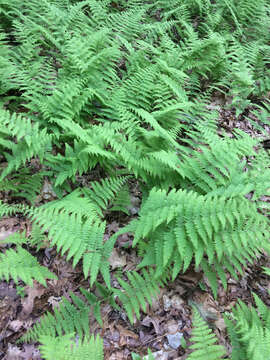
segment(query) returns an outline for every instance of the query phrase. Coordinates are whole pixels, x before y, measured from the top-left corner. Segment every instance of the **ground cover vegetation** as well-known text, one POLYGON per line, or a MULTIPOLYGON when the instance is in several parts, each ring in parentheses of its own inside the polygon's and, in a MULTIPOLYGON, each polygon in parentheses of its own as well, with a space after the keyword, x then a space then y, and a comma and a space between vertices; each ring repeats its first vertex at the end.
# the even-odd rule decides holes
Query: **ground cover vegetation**
MULTIPOLYGON (((1 278, 20 284, 31 285, 57 279, 57 275, 39 262, 36 251, 53 248, 75 267, 79 267, 88 285, 62 299, 59 307, 43 316, 19 341, 40 342, 40 350, 44 359, 103 359, 102 336, 94 336, 89 325, 90 313, 102 324, 100 304, 106 302, 117 311, 124 309, 131 324, 145 311, 160 288, 191 268, 203 272, 215 297, 220 283, 226 290, 228 275, 238 280, 245 269, 262 255, 270 253, 268 207, 265 199, 269 194, 270 160, 260 141, 267 139, 270 81, 270 3, 266 0, 165 0, 116 0, 57 0, 0 0, 0 135, 1 161, 0 188, 2 195, 0 211, 2 217, 19 216, 31 223, 31 232, 16 232, 3 240, 0 267, 1 278), (132 245, 141 260, 133 271, 121 272, 113 282, 109 260, 119 235, 132 235, 132 245), (235 128, 229 134, 219 126, 219 107, 214 100, 219 96, 239 120, 247 118, 257 133, 257 137, 235 128), (109 223, 118 214, 126 214, 128 222, 111 236, 105 236, 109 223), (37 202, 45 181, 50 182, 55 196, 51 201, 37 202), (131 200, 135 185, 139 192, 140 203, 138 212, 130 216, 131 200)), ((232 345, 230 353, 220 344, 198 310, 194 307, 194 325, 188 359, 209 359, 258 360, 268 358, 270 345, 270 310, 255 293, 251 309, 241 301, 224 317, 232 345)))

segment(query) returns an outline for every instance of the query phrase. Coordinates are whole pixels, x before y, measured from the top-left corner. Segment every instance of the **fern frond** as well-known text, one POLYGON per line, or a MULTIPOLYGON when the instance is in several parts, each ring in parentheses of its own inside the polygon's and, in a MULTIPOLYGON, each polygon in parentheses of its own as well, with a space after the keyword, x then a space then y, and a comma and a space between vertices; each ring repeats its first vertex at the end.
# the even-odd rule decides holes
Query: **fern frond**
MULTIPOLYGON (((102 271, 106 279, 109 277, 107 273, 108 269, 106 262, 108 261, 106 256, 110 256, 110 254, 104 254, 104 243, 103 239, 105 228, 105 223, 102 223, 94 217, 82 222, 80 216, 81 208, 77 207, 79 215, 65 211, 59 212, 53 207, 48 208, 45 207, 30 211, 34 220, 43 231, 48 231, 48 237, 51 241, 51 244, 57 246, 57 250, 63 254, 67 252, 67 259, 73 258, 73 266, 75 266, 81 258, 83 261, 83 266, 84 276, 87 277, 90 275, 90 283, 93 284, 97 277, 99 271, 102 271)), ((89 211, 91 211, 91 207, 89 207, 89 211)))
POLYGON ((47 134, 47 129, 40 128, 38 124, 32 124, 30 120, 23 117, 19 115, 11 114, 7 111, 1 110, 0 115, 0 126, 6 127, 9 131, 9 135, 17 139, 18 143, 13 143, 11 150, 12 154, 6 153, 5 155, 8 161, 8 165, 3 171, 0 178, 2 180, 10 173, 15 170, 16 170, 27 161, 35 156, 39 156, 42 161, 46 153, 51 147, 51 136, 47 134))
POLYGON ((224 279, 222 267, 226 268, 233 276, 237 276, 234 268, 241 273, 242 267, 247 261, 252 262, 262 248, 268 249, 268 224, 266 218, 257 212, 257 206, 244 198, 238 197, 227 199, 223 197, 215 197, 201 196, 192 191, 172 190, 167 194, 165 190, 152 189, 148 197, 142 205, 138 218, 132 222, 134 237, 133 246, 144 239, 148 239, 145 251, 145 256, 140 266, 156 264, 157 274, 163 273, 167 266, 175 261, 180 262, 185 272, 194 257, 196 267, 201 265, 212 278, 214 270, 224 279), (149 256, 153 258, 153 263, 149 262, 149 256), (175 251, 178 255, 179 261, 175 257, 175 251), (207 254, 208 261, 203 260, 207 254))
POLYGON ((121 290, 114 288, 113 291, 114 295, 118 297, 124 308, 130 321, 133 325, 134 319, 134 314, 138 319, 140 316, 140 307, 145 312, 147 303, 152 304, 152 298, 157 295, 159 289, 159 285, 164 285, 164 280, 160 279, 154 279, 152 270, 148 273, 144 268, 142 271, 142 275, 135 271, 127 273, 127 277, 129 282, 127 282, 120 278, 117 279, 122 288, 121 290))
POLYGON ((91 189, 83 188, 82 191, 87 197, 92 202, 96 204, 100 215, 102 215, 102 211, 108 208, 109 202, 113 202, 117 195, 126 183, 130 177, 119 177, 115 178, 111 177, 106 179, 102 179, 100 182, 96 181, 91 183, 91 189))
POLYGON ((72 298, 74 301, 75 305, 71 303, 64 297, 58 308, 55 310, 53 315, 49 312, 41 318, 40 322, 35 324, 33 328, 28 331, 19 341, 27 341, 33 340, 37 341, 41 336, 52 336, 50 337, 62 336, 65 334, 75 333, 79 335, 80 339, 83 339, 84 335, 87 336, 89 335, 89 314, 91 310, 82 300, 73 294, 72 293, 72 298))
POLYGON ((232 355, 232 359, 238 359, 238 355, 242 355, 241 359, 254 360, 262 360, 267 358, 269 354, 270 344, 270 312, 266 305, 259 299, 257 295, 254 295, 255 301, 258 308, 258 312, 254 307, 249 307, 241 301, 236 305, 231 316, 227 315, 226 321, 229 327, 231 339, 234 345, 235 341, 237 346, 233 348, 232 355))
POLYGON ((192 333, 191 340, 194 344, 189 347, 194 350, 187 358, 189 360, 196 360, 194 359, 201 360, 205 359, 214 360, 221 360, 226 352, 224 347, 215 343, 217 343, 217 339, 215 335, 212 330, 208 327, 207 323, 201 317, 198 310, 194 308, 193 313, 193 328, 192 333))
POLYGON ((50 272, 46 267, 39 265, 39 264, 35 257, 21 247, 19 245, 16 250, 10 249, 4 253, 0 254, 0 276, 7 281, 12 278, 18 284, 19 279, 23 281, 28 285, 33 286, 33 280, 39 281, 42 285, 46 286, 46 279, 57 279, 56 275, 50 272))
POLYGON ((99 360, 103 360, 103 342, 98 335, 97 337, 92 336, 88 339, 83 340, 79 339, 79 340, 74 339, 74 334, 69 334, 59 337, 54 337, 46 335, 40 336, 39 341, 41 343, 40 350, 41 354, 45 360, 88 360, 92 359, 99 360))

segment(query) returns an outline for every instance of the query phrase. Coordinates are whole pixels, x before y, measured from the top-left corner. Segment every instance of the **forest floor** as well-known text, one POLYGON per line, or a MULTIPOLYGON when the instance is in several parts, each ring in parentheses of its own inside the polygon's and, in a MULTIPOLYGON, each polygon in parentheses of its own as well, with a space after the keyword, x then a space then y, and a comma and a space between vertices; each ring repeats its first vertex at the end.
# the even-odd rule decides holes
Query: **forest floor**
MULTIPOLYGON (((237 281, 228 277, 228 286, 226 290, 220 284, 216 301, 202 274, 190 267, 184 275, 179 275, 174 283, 163 288, 153 302, 153 306, 131 325, 124 312, 116 312, 106 303, 102 308, 103 328, 94 319, 90 319, 92 333, 100 333, 104 342, 104 348, 105 360, 131 359, 131 352, 137 353, 142 356, 148 348, 153 352, 155 359, 162 360, 176 359, 181 360, 185 359, 188 353, 185 349, 189 342, 191 331, 192 314, 191 305, 195 305, 199 310, 201 314, 214 330, 220 341, 230 352, 230 346, 227 340, 225 323, 223 317, 226 311, 230 311, 239 298, 247 304, 253 304, 252 293, 255 292, 269 306, 270 277, 263 273, 261 267, 266 266, 270 267, 270 257, 262 256, 252 266, 248 267, 243 276, 237 281)), ((16 343, 18 339, 47 311, 51 311, 58 306, 62 296, 69 298, 70 291, 77 294, 80 287, 87 287, 80 264, 75 268, 56 252, 55 248, 42 248, 36 255, 40 263, 58 276, 58 280, 49 280, 47 288, 35 282, 33 287, 16 285, 13 281, 0 281, 0 359, 9 360, 37 360, 41 359, 37 344, 16 343)), ((132 238, 126 234, 120 236, 110 259, 112 280, 121 272, 133 271, 139 262, 139 258, 131 246, 132 238)), ((251 124, 242 116, 236 118, 235 113, 216 103, 212 106, 218 107, 220 116, 219 122, 220 130, 225 130, 229 134, 232 129, 240 128, 253 136, 259 136, 251 124)), ((25 231, 28 236, 31 231, 31 224, 23 217, 7 217, 0 220, 0 240, 3 240, 12 233, 25 231)), ((128 216, 118 213, 108 223, 106 236, 110 236, 130 221, 132 217, 137 216, 137 206, 140 201, 140 195, 136 188, 136 184, 132 184, 133 188, 133 202, 134 208, 130 210, 133 215, 128 216)), ((54 199, 54 194, 49 182, 45 181, 42 192, 36 202, 44 203, 54 199)), ((0 198, 5 199, 9 194, 2 192, 0 198)), ((86 177, 77 180, 87 182, 86 177)))

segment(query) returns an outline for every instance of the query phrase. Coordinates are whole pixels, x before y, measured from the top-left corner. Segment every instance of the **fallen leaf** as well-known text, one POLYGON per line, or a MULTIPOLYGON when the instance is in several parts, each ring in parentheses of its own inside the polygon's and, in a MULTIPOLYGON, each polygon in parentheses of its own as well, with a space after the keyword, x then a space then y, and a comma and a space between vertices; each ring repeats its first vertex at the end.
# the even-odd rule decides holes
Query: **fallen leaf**
POLYGON ((51 296, 48 298, 48 302, 52 307, 52 309, 60 307, 59 306, 62 298, 61 297, 51 296))
MULTIPOLYGON (((5 240, 11 235, 17 231, 7 230, 6 230, 2 228, 1 230, 0 228, 0 243, 3 243, 5 244, 5 240)), ((4 244, 0 244, 2 245, 4 244)))
POLYGON ((172 308, 179 310, 181 310, 183 307, 184 301, 180 296, 176 295, 174 295, 171 300, 171 304, 172 308))
POLYGON ((111 254, 111 255, 108 260, 113 270, 116 268, 122 267, 126 265, 126 256, 124 255, 119 255, 118 251, 114 248, 111 254))
POLYGON ((224 320, 221 316, 218 320, 216 320, 214 324, 215 324, 215 327, 221 331, 224 331, 226 329, 226 325, 224 320))
POLYGON ((17 332, 23 325, 23 321, 19 320, 14 320, 9 323, 9 327, 12 331, 17 332))
POLYGON ((116 324, 116 328, 117 328, 120 334, 120 335, 133 338, 133 339, 138 340, 139 338, 139 336, 133 332, 129 330, 124 328, 124 327, 119 324, 116 324))
POLYGON ((23 347, 24 347, 24 351, 21 355, 22 358, 26 360, 36 360, 40 359, 40 353, 38 349, 33 345, 29 344, 24 344, 23 347))
MULTIPOLYGON (((167 360, 173 356, 175 355, 175 351, 167 351, 162 350, 152 353, 152 357, 156 360, 167 360)), ((147 355, 143 357, 143 360, 149 360, 151 359, 151 355, 147 355)))
POLYGON ((171 304, 171 299, 165 294, 164 296, 163 294, 163 299, 164 311, 166 311, 166 312, 170 310, 172 303, 171 304))
POLYGON ((109 360, 124 360, 127 358, 125 358, 123 353, 120 351, 118 351, 114 353, 109 357, 109 360))
POLYGON ((46 290, 44 286, 35 281, 34 280, 33 287, 27 286, 24 289, 27 296, 28 297, 23 298, 22 301, 22 310, 20 314, 20 318, 22 319, 26 319, 31 313, 33 309, 34 303, 35 298, 39 298, 44 294, 45 290, 46 290))
POLYGON ((4 359, 5 360, 20 360, 23 358, 21 357, 22 351, 16 346, 14 346, 9 344, 8 347, 6 355, 4 359))
POLYGON ((46 180, 45 179, 44 184, 42 190, 42 197, 46 200, 53 198, 56 198, 57 196, 53 190, 51 183, 46 180))
POLYGON ((174 334, 168 334, 166 335, 168 342, 169 346, 174 349, 176 350, 177 349, 181 346, 181 340, 183 336, 183 333, 181 332, 177 332, 174 334))
POLYGON ((173 334, 177 332, 178 331, 179 325, 177 321, 172 319, 173 320, 170 320, 164 325, 165 329, 166 332, 170 334, 173 334))

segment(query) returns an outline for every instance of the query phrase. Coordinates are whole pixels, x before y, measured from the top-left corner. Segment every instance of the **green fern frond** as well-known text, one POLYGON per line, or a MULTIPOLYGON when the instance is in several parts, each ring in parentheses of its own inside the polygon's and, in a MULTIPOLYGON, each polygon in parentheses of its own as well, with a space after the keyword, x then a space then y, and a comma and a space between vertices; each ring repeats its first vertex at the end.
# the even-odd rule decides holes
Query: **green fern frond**
POLYGON ((28 200, 33 204, 41 190, 43 179, 45 173, 40 172, 32 174, 30 169, 26 168, 21 168, 15 173, 9 175, 5 180, 1 181, 0 186, 0 190, 5 191, 11 191, 11 197, 22 197, 28 200))
POLYGON ((25 118, 20 115, 11 114, 7 111, 1 110, 0 115, 0 127, 6 127, 9 131, 9 135, 17 139, 18 143, 13 143, 11 150, 12 154, 6 153, 5 155, 8 161, 8 165, 3 171, 0 179, 3 180, 5 176, 6 176, 13 171, 18 169, 22 165, 35 156, 39 156, 42 161, 46 153, 51 147, 51 136, 47 133, 47 129, 41 129, 38 123, 34 124, 31 123, 30 119, 25 118))
POLYGON ((28 214, 43 231, 48 231, 48 237, 51 241, 51 244, 57 246, 57 250, 63 254, 67 252, 67 260, 73 257, 73 266, 75 266, 81 258, 83 261, 83 271, 86 278, 90 275, 90 280, 91 286, 95 281, 100 270, 108 286, 110 287, 109 265, 108 260, 115 240, 111 239, 104 243, 105 224, 102 220, 103 215, 102 213, 108 205, 109 201, 116 197, 117 193, 129 178, 125 178, 114 178, 92 183, 92 189, 76 190, 60 200, 52 201, 38 208, 29 210, 28 214))
POLYGON ((56 275, 50 272, 46 267, 39 265, 35 257, 21 247, 19 245, 16 250, 10 249, 4 253, 0 254, 0 276, 6 280, 13 279, 18 284, 19 279, 23 281, 28 285, 33 286, 33 280, 39 281, 42 285, 46 286, 46 279, 57 279, 56 275))
POLYGON ((126 183, 130 177, 111 177, 106 179, 102 179, 100 182, 96 181, 91 183, 91 189, 83 188, 82 191, 87 197, 92 202, 96 204, 100 215, 102 215, 102 211, 108 208, 109 202, 113 202, 117 198, 118 194, 126 183))
POLYGON ((10 215, 15 214, 15 213, 20 211, 20 207, 15 205, 10 205, 5 203, 0 200, 0 217, 4 216, 5 215, 10 215))
POLYGON ((270 276, 270 268, 263 267, 264 273, 269 276, 270 276))
POLYGON ((133 323, 134 319, 133 314, 140 318, 140 307, 146 312, 146 304, 152 304, 152 300, 159 290, 159 285, 163 285, 166 280, 165 278, 157 280, 153 278, 153 271, 147 272, 144 268, 141 275, 134 271, 127 274, 129 283, 120 278, 117 279, 122 289, 113 288, 109 290, 101 284, 96 283, 100 298, 88 291, 81 289, 81 293, 85 296, 86 301, 71 293, 72 304, 64 297, 57 310, 56 308, 53 315, 48 313, 42 317, 40 323, 36 323, 33 328, 26 333, 20 340, 25 341, 37 340, 42 336, 60 336, 74 332, 78 335, 80 339, 89 334, 89 316, 91 311, 101 325, 102 321, 100 307, 100 303, 105 300, 109 301, 113 308, 119 310, 120 308, 114 299, 118 298, 126 312, 131 323, 133 323))
MULTIPOLYGON (((50 209, 45 207, 44 209, 40 208, 31 212, 34 220, 44 231, 48 231, 48 237, 51 241, 51 244, 57 246, 57 250, 63 254, 67 252, 67 260, 73 257, 73 266, 75 266, 81 258, 83 261, 83 266, 84 276, 87 277, 90 275, 90 283, 93 284, 97 277, 99 271, 102 272, 107 280, 109 277, 107 273, 108 269, 106 262, 108 261, 106 256, 110 256, 111 255, 104 252, 104 242, 103 238, 105 229, 105 222, 101 223, 96 217, 90 218, 82 222, 80 219, 80 215, 66 211, 59 212, 53 207, 50 209)), ((79 212, 84 209, 77 207, 79 212)), ((91 207, 89 207, 89 211, 91 211, 91 207)))
POLYGON ((140 316, 140 311, 141 307, 145 313, 147 303, 151 305, 153 297, 156 296, 159 290, 159 286, 164 284, 165 280, 159 279, 155 279, 153 276, 153 271, 147 272, 144 268, 142 271, 142 275, 135 271, 127 273, 127 277, 129 282, 127 282, 120 278, 117 279, 122 288, 121 290, 114 288, 113 291, 114 295, 118 297, 124 308, 130 321, 133 325, 135 315, 138 319, 140 316))
MULTIPOLYGON (((177 252, 182 269, 186 270, 194 257, 197 268, 200 264, 213 280, 215 271, 223 280, 223 284, 226 285, 222 268, 226 268, 233 276, 237 276, 235 269, 242 274, 242 267, 247 261, 252 262, 262 248, 268 249, 268 226, 267 219, 262 215, 258 213, 256 205, 244 198, 238 197, 228 199, 221 197, 214 197, 202 196, 192 191, 172 190, 167 194, 165 190, 152 189, 148 197, 142 206, 138 218, 131 223, 134 229, 134 246, 143 239, 147 238, 146 254, 140 266, 156 264, 157 274, 163 273, 167 267, 175 261, 175 252, 177 252), (152 263, 148 261, 150 255, 153 259, 152 263), (203 259, 206 254, 208 260, 203 259)), ((213 285, 213 290, 217 287, 213 285)))
POLYGON ((201 360, 205 359, 214 360, 222 360, 226 352, 224 347, 216 344, 217 342, 217 338, 213 332, 208 326, 206 322, 202 319, 197 309, 193 309, 193 327, 191 339, 190 339, 194 344, 189 347, 190 349, 195 350, 186 358, 189 360, 196 360, 194 359, 201 360))
POLYGON ((241 359, 254 360, 262 360, 267 358, 269 354, 270 344, 270 312, 267 306, 260 300, 258 296, 254 294, 255 301, 257 306, 257 310, 253 307, 249 307, 240 301, 233 310, 232 316, 228 315, 226 319, 230 332, 231 340, 233 345, 237 345, 233 348, 232 355, 232 359, 238 359, 241 353, 241 359))
POLYGON ((43 356, 44 360, 88 360, 92 359, 99 360, 103 360, 103 342, 98 335, 97 337, 92 336, 88 339, 83 340, 79 339, 79 340, 74 339, 74 334, 69 334, 59 337, 54 337, 46 335, 40 336, 39 341, 41 343, 40 348, 41 355, 43 356))
POLYGON ((58 308, 56 308, 53 315, 49 312, 41 318, 40 322, 35 324, 33 328, 28 331, 19 341, 26 341, 28 342, 33 340, 37 341, 41 336, 52 336, 50 337, 63 336, 64 334, 77 333, 81 340, 85 336, 89 336, 89 315, 91 308, 79 298, 72 293, 72 299, 74 300, 74 304, 70 303, 66 298, 63 298, 58 308))

